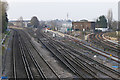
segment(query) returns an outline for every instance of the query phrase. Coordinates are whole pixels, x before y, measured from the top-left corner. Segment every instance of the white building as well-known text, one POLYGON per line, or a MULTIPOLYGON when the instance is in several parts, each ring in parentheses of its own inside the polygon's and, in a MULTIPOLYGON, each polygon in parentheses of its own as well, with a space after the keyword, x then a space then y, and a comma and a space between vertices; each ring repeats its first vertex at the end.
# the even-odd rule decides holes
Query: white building
POLYGON ((62 27, 68 28, 72 28, 72 22, 66 22, 62 24, 62 27))
POLYGON ((72 22, 64 22, 63 21, 62 26, 60 30, 60 32, 64 32, 62 33, 67 32, 68 27, 69 29, 72 28, 72 22))
POLYGON ((103 32, 108 31, 109 28, 95 28, 95 30, 101 30, 103 32))

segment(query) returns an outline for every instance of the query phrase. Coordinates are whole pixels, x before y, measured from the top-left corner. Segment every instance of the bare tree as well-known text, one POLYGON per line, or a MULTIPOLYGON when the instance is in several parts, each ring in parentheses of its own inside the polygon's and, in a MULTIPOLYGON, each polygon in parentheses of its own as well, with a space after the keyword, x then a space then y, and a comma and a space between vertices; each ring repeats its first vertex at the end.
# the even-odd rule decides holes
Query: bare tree
POLYGON ((56 21, 54 20, 50 22, 51 26, 51 29, 54 30, 55 30, 56 25, 56 21))
POLYGON ((23 27, 24 27, 23 19, 22 15, 19 19, 20 23, 20 26, 23 27))
POLYGON ((17 21, 17 26, 22 27, 24 27, 23 21, 23 17, 20 17, 17 21))
POLYGON ((112 24, 113 16, 112 9, 109 9, 108 14, 107 16, 109 29, 112 29, 112 24))

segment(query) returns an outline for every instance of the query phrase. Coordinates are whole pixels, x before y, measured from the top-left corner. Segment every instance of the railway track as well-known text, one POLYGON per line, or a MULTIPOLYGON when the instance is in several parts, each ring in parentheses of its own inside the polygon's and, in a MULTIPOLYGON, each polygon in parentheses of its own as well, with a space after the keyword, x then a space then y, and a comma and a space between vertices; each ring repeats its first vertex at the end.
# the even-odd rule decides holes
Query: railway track
POLYGON ((102 34, 101 33, 99 34, 93 34, 89 36, 90 39, 89 40, 96 44, 96 45, 101 46, 105 49, 109 49, 111 51, 115 53, 119 53, 120 51, 117 44, 117 47, 116 45, 111 43, 107 41, 102 38, 102 34))
MULTIPOLYGON (((111 52, 107 52, 101 49, 99 49, 95 47, 88 44, 86 44, 84 42, 81 42, 77 40, 77 41, 75 41, 77 43, 84 46, 83 47, 85 47, 88 48, 89 50, 91 50, 101 55, 106 57, 105 57, 110 58, 114 61, 115 61, 115 62, 120 63, 120 61, 119 61, 119 56, 118 56, 118 53, 116 53, 116 55, 114 53, 111 53, 111 52), (112 56, 109 55, 112 54, 112 56)), ((100 43, 98 41, 92 40, 96 44, 100 46, 101 46, 100 43), (97 43, 98 42, 98 43, 97 43), (99 43, 99 44, 98 44, 99 43)), ((74 40, 74 39, 73 39, 74 40)), ((107 49, 107 48, 106 49, 107 49)))
POLYGON ((117 76, 114 76, 115 79, 117 77, 120 76, 120 73, 112 69, 107 67, 107 66, 104 66, 103 64, 100 64, 100 63, 86 56, 81 54, 81 53, 76 50, 74 50, 74 48, 71 48, 71 47, 66 46, 63 43, 60 43, 58 42, 59 44, 62 47, 64 46, 64 48, 63 49, 65 49, 64 51, 67 51, 67 53, 72 54, 72 56, 77 57, 77 58, 74 58, 80 61, 83 61, 83 63, 86 63, 86 66, 87 64, 90 66, 91 66, 92 69, 94 67, 94 71, 95 69, 98 70, 100 72, 112 78, 111 76, 113 76, 115 74, 115 75, 117 75, 117 76), (105 68, 106 70, 109 70, 105 72, 108 72, 109 71, 109 73, 114 73, 114 74, 108 75, 108 74, 102 71, 103 69, 102 70, 99 70, 99 68, 97 68, 98 66, 95 68, 96 67, 91 65, 91 64, 88 64, 89 61, 94 63, 95 65, 98 65, 101 66, 102 68, 105 68), (80 55, 80 57, 77 56, 80 55), (65 49, 66 48, 66 49, 65 49), (82 56, 82 57, 81 57, 82 56), (81 57, 81 58, 80 57, 81 57), (83 58, 82 58, 83 57, 83 58), (82 58, 82 59, 81 58, 82 58))
MULTIPOLYGON (((63 55, 63 56, 67 60, 67 62, 69 62, 74 67, 74 66, 77 66, 75 67, 77 71, 77 70, 83 73, 82 76, 84 76, 84 78, 91 77, 91 78, 99 78, 96 76, 96 73, 88 67, 76 60, 75 57, 73 57, 73 55, 71 56, 67 50, 67 49, 65 50, 63 47, 58 47, 58 46, 56 46, 56 44, 53 44, 53 46, 54 48, 57 47, 57 48, 60 48, 58 50, 62 56, 63 55), (85 72, 84 72, 85 71, 85 72)), ((57 44, 58 45, 58 44, 57 44)))
POLYGON ((100 34, 96 36, 99 37, 97 39, 108 46, 112 48, 116 53, 120 53, 120 46, 119 42, 117 43, 113 43, 109 41, 104 39, 103 37, 105 37, 103 35, 105 34, 101 33, 100 34))
MULTIPOLYGON (((83 70, 87 72, 86 74, 91 74, 89 76, 91 75, 93 78, 97 78, 98 76, 95 76, 95 72, 91 70, 93 70, 87 67, 88 67, 83 64, 82 63, 84 63, 84 62, 79 62, 74 59, 74 58, 72 58, 73 55, 70 55, 70 52, 67 51, 67 52, 66 52, 66 49, 65 49, 63 47, 61 48, 56 49, 56 51, 57 51, 62 54, 62 55, 59 54, 57 54, 57 52, 56 53, 53 52, 54 50, 52 50, 58 47, 58 45, 60 45, 60 44, 52 44, 55 43, 55 41, 52 41, 52 39, 46 40, 49 41, 46 45, 46 42, 42 41, 41 39, 39 39, 43 43, 43 45, 45 45, 51 52, 54 53, 55 56, 57 56, 64 64, 67 64, 68 67, 70 68, 70 65, 68 66, 68 63, 70 64, 72 64, 72 70, 74 73, 78 73, 79 76, 80 73, 79 72, 77 72, 77 70, 75 71, 75 69, 73 69, 73 64, 74 66, 78 66, 79 65, 79 67, 76 68, 79 69, 81 67, 83 70), (68 55, 65 55, 66 53, 69 53, 68 55), (64 50, 64 52, 60 52, 64 50), (58 55, 60 55, 61 56, 61 58, 58 55), (53 48, 50 48, 50 47, 53 47, 53 48), (78 64, 81 63, 81 64, 78 64), (63 58, 65 58, 63 59, 63 58), (63 60, 65 60, 63 61, 63 60), (67 63, 67 62, 69 62, 67 63), (94 74, 94 76, 93 75, 94 74), (51 42, 50 41, 51 41, 51 42), (56 45, 57 45, 57 46, 56 45), (65 52, 65 53, 64 53, 65 52), (64 55, 64 56, 63 55, 64 55), (61 58, 62 58, 62 59, 61 58), (65 61, 66 61, 66 62, 65 61), (84 65, 84 66, 83 65, 84 65), (85 68, 84 67, 85 67, 85 68), (85 70, 86 69, 86 70, 85 70), (87 70, 87 71, 86 70, 87 70)), ((112 77, 111 76, 101 71, 101 73, 103 73, 112 78, 115 78, 115 77, 112 77)), ((85 76, 84 76, 81 74, 82 76, 81 77, 84 78, 85 76)), ((104 66, 105 67, 105 69, 108 67, 104 66)), ((119 74, 116 71, 117 75, 119 74)), ((93 60, 90 61, 93 62, 93 60)), ((45 38, 45 36, 43 36, 45 38)), ((86 63, 87 65, 88 63, 86 63)), ((97 64, 98 64, 98 61, 97 64)), ((63 46, 63 45, 62 45, 63 46)), ((75 56, 74 56, 75 57, 75 56)), ((90 65, 89 65, 90 66, 90 65)), ((93 66, 92 66, 93 67, 93 66)), ((75 67, 74 68, 75 68, 75 67)), ((98 69, 97 69, 98 70, 98 69)), ((108 70, 108 69, 107 69, 108 70)), ((99 70, 100 71, 100 70, 99 70)), ((109 70, 110 71, 110 70, 109 70)))
POLYGON ((38 79, 42 78, 46 78, 42 76, 44 75, 41 73, 43 71, 40 71, 38 67, 37 66, 37 65, 30 54, 29 53, 29 52, 25 46, 22 41, 22 39, 20 39, 22 46, 22 47, 24 50, 25 48, 28 53, 28 55, 24 53, 25 54, 21 54, 27 59, 27 67, 30 73, 30 75, 29 75, 31 79, 33 79, 40 78, 38 79))
POLYGON ((117 44, 117 46, 114 44, 107 41, 102 38, 102 33, 98 34, 94 35, 96 34, 94 34, 89 37, 92 38, 89 40, 93 41, 93 44, 95 40, 95 44, 103 47, 110 50, 111 51, 112 49, 112 52, 107 52, 105 53, 109 55, 112 54, 112 56, 113 56, 120 59, 119 52, 120 54, 119 46, 117 44), (91 39, 96 38, 94 40, 94 41, 91 39), (113 51, 114 51, 114 52, 113 53, 113 51))
MULTIPOLYGON (((81 77, 81 75, 74 66, 68 63, 68 61, 67 61, 63 58, 64 57, 59 54, 57 54, 58 52, 58 50, 57 50, 48 44, 47 45, 44 37, 43 39, 39 39, 39 40, 51 53, 59 60, 65 65, 77 76, 79 77, 77 78, 80 78, 84 80, 83 77, 82 75, 81 77)), ((39 34, 39 36, 40 36, 40 35, 39 34)))
POLYGON ((103 38, 103 33, 98 34, 96 37, 97 37, 97 41, 98 40, 110 47, 115 49, 114 52, 116 49, 116 52, 119 52, 119 44, 115 44, 108 41, 103 38))
POLYGON ((17 80, 18 78, 29 78, 29 76, 27 76, 27 72, 25 67, 25 64, 24 64, 24 59, 21 57, 21 54, 17 52, 17 50, 20 51, 20 50, 17 49, 16 51, 16 46, 18 47, 18 45, 15 44, 19 42, 17 42, 17 38, 19 37, 17 36, 18 34, 17 33, 16 30, 13 30, 14 31, 13 40, 12 40, 12 56, 13 58, 12 58, 12 61, 13 61, 13 70, 12 69, 13 73, 12 74, 13 75, 12 78, 14 78, 15 80, 17 80), (22 65, 21 68, 19 67, 20 66, 19 64, 21 64, 22 65), (22 72, 21 72, 22 74, 20 74, 20 70, 22 70, 22 72), (17 57, 18 54, 20 58, 17 57), (17 60, 17 59, 21 59, 21 60, 17 60), (20 63, 18 63, 19 61, 20 63))
POLYGON ((51 68, 51 67, 40 54, 36 48, 35 47, 30 40, 30 39, 23 31, 19 30, 17 30, 13 29, 14 33, 13 39, 12 43, 13 41, 12 48, 12 54, 13 68, 12 72, 13 70, 12 75, 14 76, 12 76, 15 80, 19 79, 34 80, 39 80, 43 79, 44 80, 52 78, 55 79, 59 80, 59 76, 55 73, 54 69, 51 68), (38 56, 38 58, 35 57, 38 56))
MULTIPOLYGON (((76 51, 72 50, 75 48, 71 48, 67 46, 65 46, 64 43, 58 42, 59 43, 55 45, 58 45, 55 47, 59 46, 63 49, 61 50, 67 51, 66 54, 68 52, 69 53, 75 56, 74 54, 76 54, 76 53, 80 54, 80 52, 78 53, 77 50, 76 51), (70 53, 73 52, 75 53, 70 53), (63 47, 64 46, 64 49, 63 47), (69 52, 69 50, 70 50, 70 51, 69 52)), ((120 73, 114 70, 111 70, 111 69, 97 62, 94 62, 100 65, 102 65, 102 67, 103 67, 108 70, 108 71, 120 76, 119 74, 120 73)), ((89 61, 93 62, 95 61, 90 58, 89 59, 89 60, 89 61), (91 60, 90 61, 90 59, 91 59, 91 60)), ((85 61, 84 59, 84 63, 89 64, 85 62, 86 60, 87 62, 88 57, 87 59, 87 56, 85 61)), ((56 41, 52 40, 52 43, 54 43, 54 45, 56 41)), ((103 73, 107 75, 107 74, 101 71, 103 73)), ((113 75, 108 76, 110 75, 107 76, 111 77, 113 75)), ((79 58, 81 61, 83 60, 79 58)), ((115 75, 114 79, 116 77, 115 75)), ((99 68, 98 70, 100 71, 99 68)), ((82 56, 81 54, 80 56, 82 56)), ((78 57, 77 55, 76 57, 78 57)), ((85 57, 84 55, 83 57, 85 57)), ((77 61, 76 60, 76 62, 77 62, 77 61)), ((93 67, 93 66, 92 65, 92 67, 93 67)))
POLYGON ((31 59, 34 63, 34 64, 36 67, 36 68, 41 76, 42 79, 52 78, 59 79, 59 77, 54 70, 55 69, 51 69, 53 68, 48 64, 49 63, 45 61, 45 60, 40 54, 33 44, 28 38, 28 34, 27 36, 26 33, 22 31, 21 30, 21 35, 25 36, 23 38, 23 43, 26 50, 29 51, 28 53, 31 59), (37 60, 38 59, 40 60, 37 60))
POLYGON ((114 46, 117 45, 113 43, 106 40, 106 41, 105 40, 103 37, 103 35, 106 33, 99 33, 98 37, 100 41, 101 40, 106 42, 107 42, 108 45, 112 45, 114 48, 118 49, 118 48, 114 46))
MULTIPOLYGON (((12 55, 13 57, 13 76, 16 80, 17 75, 15 74, 17 74, 16 71, 16 65, 15 58, 15 54, 12 54, 12 55)), ((12 44, 12 49, 14 46, 13 47, 14 42, 14 38, 12 44)), ((12 50, 12 53, 15 51, 13 50, 12 50)), ((15 36, 15 31, 14 34, 13 36, 15 36)))
MULTIPOLYGON (((107 58, 109 58, 114 61, 118 63, 119 64, 120 63, 119 56, 119 54, 117 52, 118 55, 116 55, 110 52, 105 51, 102 49, 98 48, 93 45, 92 46, 90 41, 89 43, 85 41, 84 41, 69 35, 65 35, 65 37, 67 37, 72 41, 76 43, 78 45, 83 46, 83 48, 85 48, 89 50, 98 54, 99 55, 101 55, 107 58), (112 56, 109 55, 113 54, 112 55, 112 56)), ((50 32, 52 32, 51 30, 50 32)), ((92 41, 94 41, 93 39, 92 41)), ((105 49, 107 49, 106 47, 105 49)), ((53 31, 53 33, 54 33, 54 32, 53 31)), ((58 31, 58 33, 59 33, 59 32, 58 31)), ((97 42, 97 44, 98 44, 98 43, 97 42)), ((100 44, 99 45, 100 47, 100 44)))

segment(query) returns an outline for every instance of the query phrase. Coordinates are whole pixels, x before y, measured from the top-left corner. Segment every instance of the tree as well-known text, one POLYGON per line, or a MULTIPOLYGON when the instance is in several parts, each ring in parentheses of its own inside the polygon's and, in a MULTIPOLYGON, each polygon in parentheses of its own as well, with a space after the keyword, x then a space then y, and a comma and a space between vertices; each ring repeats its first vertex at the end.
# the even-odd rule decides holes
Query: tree
POLYGON ((118 23, 118 21, 112 21, 112 25, 110 26, 112 26, 112 30, 117 30, 118 25, 117 27, 118 23))
POLYGON ((20 27, 24 27, 25 26, 23 22, 23 17, 22 16, 17 20, 17 24, 16 25, 20 27))
POLYGON ((51 21, 51 29, 54 30, 55 30, 55 28, 57 25, 56 21, 51 21))
POLYGON ((120 21, 118 21, 118 29, 120 32, 120 21))
POLYGON ((100 18, 96 20, 96 28, 107 28, 107 20, 105 16, 103 15, 99 17, 100 18))
POLYGON ((2 23, 1 27, 2 25, 2 33, 4 33, 6 31, 8 22, 7 14, 6 10, 7 11, 8 6, 7 2, 0 1, 0 11, 1 11, 0 15, 0 19, 1 21, 0 22, 2 23), (2 14, 2 15, 1 16, 1 14, 2 14))
POLYGON ((113 28, 112 25, 113 14, 111 8, 108 12, 107 19, 108 19, 108 23, 109 29, 112 29, 113 28))
POLYGON ((34 27, 34 28, 38 28, 39 26, 39 21, 37 17, 36 16, 32 17, 32 18, 30 22, 30 25, 34 27))

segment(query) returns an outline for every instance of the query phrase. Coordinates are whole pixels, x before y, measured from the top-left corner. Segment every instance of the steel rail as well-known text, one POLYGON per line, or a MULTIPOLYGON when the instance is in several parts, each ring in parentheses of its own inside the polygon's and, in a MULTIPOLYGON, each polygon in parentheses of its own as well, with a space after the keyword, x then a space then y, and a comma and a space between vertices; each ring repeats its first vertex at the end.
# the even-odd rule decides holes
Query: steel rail
MULTIPOLYGON (((13 62, 14 67, 13 74, 14 72, 13 78, 16 80, 17 80, 18 76, 17 75, 16 66, 16 62, 15 58, 16 60, 15 55, 14 53, 13 56, 14 64, 13 62)), ((24 62, 26 62, 22 55, 21 54, 22 58, 22 63, 23 61, 25 72, 28 80, 29 79, 30 80, 29 78, 28 71, 26 67, 26 63, 24 62)), ((14 39, 16 39, 15 36, 18 36, 18 32, 17 34, 16 30, 12 29, 14 32, 14 37, 13 38, 15 38, 11 41, 15 42, 14 39)), ((23 51, 20 46, 21 46, 19 42, 18 46, 19 44, 20 50, 20 54, 24 53, 23 52, 23 51)), ((13 47, 12 45, 12 49, 15 49, 13 47)), ((20 42, 20 40, 18 41, 20 42)), ((15 43, 14 42, 14 44, 15 44, 15 43)), ((12 51, 12 53, 13 53, 13 52, 12 51)), ((27 65, 27 67, 28 67, 28 66, 27 65)))
MULTIPOLYGON (((110 71, 113 72, 118 75, 120 73, 110 68, 108 68, 108 67, 104 65, 104 69, 105 68, 110 71)), ((50 40, 54 43, 55 41, 50 40)), ((101 65, 100 62, 99 65, 101 65)), ((92 58, 91 60, 93 61, 92 58)), ((59 43, 59 45, 60 45, 60 44, 59 43)), ((97 61, 97 63, 98 63, 98 62, 97 61)), ((103 67, 103 66, 102 65, 102 67, 103 67)))
MULTIPOLYGON (((43 71, 41 69, 39 65, 38 67, 38 64, 35 60, 31 54, 31 53, 26 45, 26 43, 24 43, 22 36, 21 39, 22 43, 24 46, 24 50, 25 48, 28 53, 30 57, 33 62, 34 65, 39 73, 39 74, 43 80, 44 79, 47 78, 45 77, 47 76, 43 75, 43 71)), ((31 78, 36 79, 33 77, 35 77, 33 73, 32 72, 31 70, 32 75, 34 76, 31 78)))
POLYGON ((14 47, 15 41, 14 43, 15 39, 16 32, 14 32, 12 43, 12 50, 13 62, 13 78, 16 80, 17 76, 16 69, 16 64, 14 51, 14 47))
MULTIPOLYGON (((54 45, 55 47, 54 48, 58 46, 61 48, 61 50, 64 50, 72 59, 70 60, 76 63, 77 62, 78 65, 80 62, 81 64, 84 65, 83 67, 86 67, 84 70, 86 69, 87 70, 87 69, 95 74, 96 73, 88 67, 87 66, 81 63, 80 61, 84 62, 84 63, 88 64, 89 66, 94 67, 94 69, 95 69, 100 72, 110 77, 110 78, 112 78, 111 76, 105 73, 103 71, 99 70, 93 66, 92 66, 88 63, 79 58, 79 63, 78 60, 75 59, 71 57, 73 56, 78 58, 78 56, 75 55, 74 53, 72 53, 73 52, 68 50, 69 49, 64 46, 63 45, 61 46, 61 44, 58 42, 58 44, 55 43, 55 42, 57 42, 57 41, 54 40, 51 40, 52 42, 51 44, 54 43, 55 45, 54 45), (56 44, 57 46, 55 46, 56 44), (72 56, 70 54, 72 54, 72 56)), ((65 54, 62 54, 67 57, 65 54)), ((98 77, 95 77, 98 78, 98 77)), ((115 78, 115 77, 114 78, 115 78)))
MULTIPOLYGON (((33 44, 30 40, 28 40, 29 43, 33 48, 37 52, 41 59, 44 61, 45 64, 48 66, 48 67, 53 73, 56 76, 57 79, 59 79, 59 77, 49 64, 48 62, 45 61, 45 59, 40 54, 38 50, 35 47, 33 44)), ((29 55, 31 56, 31 59, 34 61, 37 67, 37 68, 39 70, 39 72, 41 72, 42 78, 44 78, 45 79, 46 78, 47 79, 47 78, 42 70, 42 68, 39 66, 38 62, 35 60, 34 55, 32 54, 32 51, 30 49, 27 50, 29 51, 29 55)), ((25 33, 24 31, 21 32, 25 33, 24 36, 26 36, 26 38, 28 38, 27 33, 25 33), (26 34, 26 35, 25 34, 26 34)), ((26 45, 26 49, 28 47, 28 44, 26 45)), ((25 43, 26 44, 26 43, 25 43)))
MULTIPOLYGON (((64 57, 67 60, 68 63, 73 67, 74 67, 74 68, 77 71, 78 74, 80 74, 80 72, 78 70, 81 65, 79 64, 79 65, 76 62, 68 58, 67 58, 68 56, 66 56, 64 55, 64 57), (74 65, 76 65, 79 66, 79 67, 76 68, 74 65), (73 65, 71 65, 72 64, 71 62, 74 62, 74 64, 73 65), (66 58, 65 57, 66 57, 66 58), (71 60, 71 61, 70 60, 71 60)), ((52 43, 49 42, 48 44, 55 48, 54 49, 58 47, 54 45, 52 45, 52 43)), ((81 68, 86 71, 88 74, 91 75, 89 74, 90 72, 88 73, 88 71, 84 69, 83 66, 81 68)), ((58 52, 61 54, 63 53, 61 51, 57 49, 58 52)), ((83 78, 87 78, 87 77, 85 77, 85 75, 81 74, 83 78)), ((94 76, 94 78, 98 78, 94 76)), ((92 76, 93 77, 93 75, 92 76)), ((48 47, 49 48, 49 47, 48 47)), ((52 50, 51 50, 52 51, 52 50)))
POLYGON ((20 39, 19 40, 21 48, 20 46, 21 51, 20 49, 22 57, 25 67, 27 74, 29 80, 32 80, 30 79, 34 80, 33 77, 32 70, 31 72, 30 66, 26 57, 22 43, 20 39))

